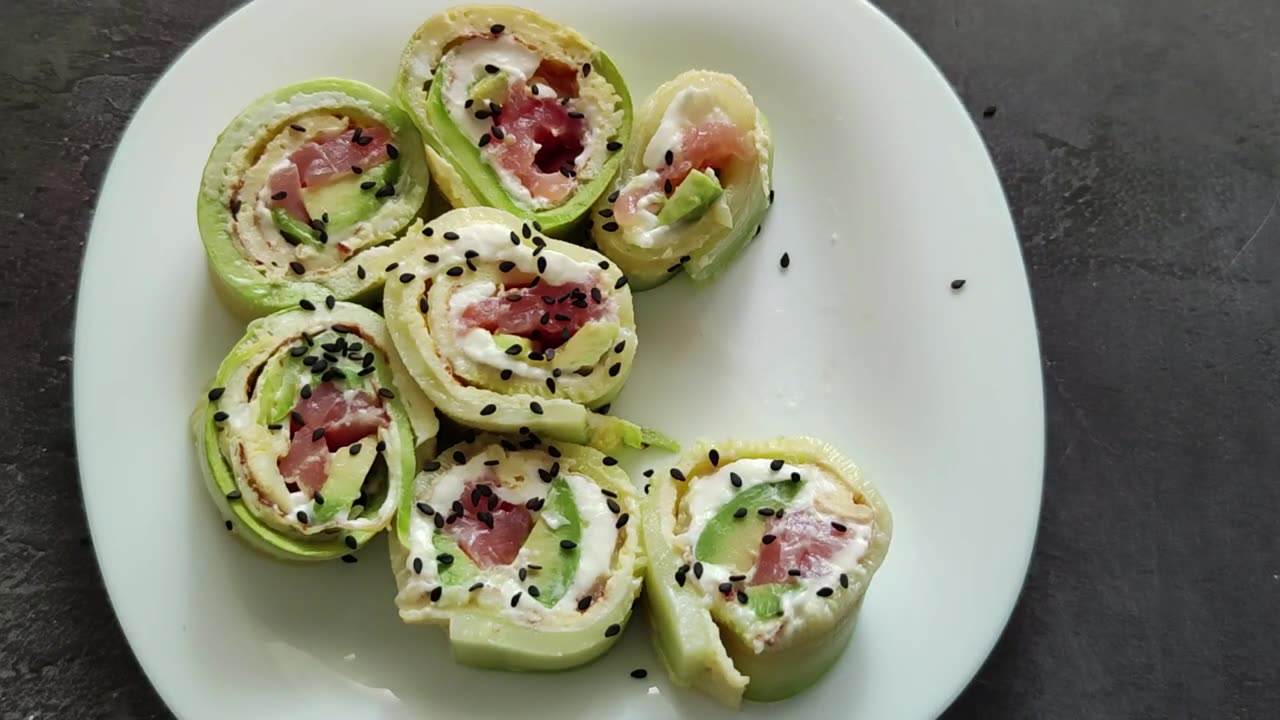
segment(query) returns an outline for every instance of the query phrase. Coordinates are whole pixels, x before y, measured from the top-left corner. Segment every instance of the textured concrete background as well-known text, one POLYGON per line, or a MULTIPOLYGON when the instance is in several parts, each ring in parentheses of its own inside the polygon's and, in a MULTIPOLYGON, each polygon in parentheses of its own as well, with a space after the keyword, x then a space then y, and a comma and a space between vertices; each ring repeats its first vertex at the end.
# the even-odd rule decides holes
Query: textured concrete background
MULTIPOLYGON (((1280 367, 1277 362, 1280 255, 1280 3, 1264 0, 885 0, 879 3, 931 53, 980 123, 1009 196, 1028 264, 1042 338, 1049 427, 1046 491, 1038 545, 1026 589, 1009 627, 983 671, 947 715, 956 718, 1271 718, 1280 706, 1280 447, 1280 367)), ((70 418, 70 332, 79 260, 97 189, 115 142, 137 103, 170 61, 235 2, 4 0, 0 13, 0 336, 11 338, 0 364, 0 719, 169 717, 123 641, 99 579, 80 504, 70 418)))

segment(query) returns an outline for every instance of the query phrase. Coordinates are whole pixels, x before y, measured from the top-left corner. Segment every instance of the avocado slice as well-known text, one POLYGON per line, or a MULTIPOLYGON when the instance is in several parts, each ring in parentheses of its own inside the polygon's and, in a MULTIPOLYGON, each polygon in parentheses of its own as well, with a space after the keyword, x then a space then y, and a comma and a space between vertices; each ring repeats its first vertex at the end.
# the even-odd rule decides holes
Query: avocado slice
POLYGON ((493 75, 487 74, 472 83, 468 91, 468 97, 476 102, 487 101, 495 102, 500 104, 506 101, 509 85, 508 75, 505 70, 493 75))
POLYGON ((553 367, 570 371, 595 365, 614 343, 620 329, 619 324, 594 321, 584 325, 560 348, 556 351, 553 362, 553 367))
POLYGON ((439 565, 439 575, 442 585, 469 585, 478 574, 479 570, 473 562, 452 538, 442 533, 437 532, 433 536, 433 543, 438 555, 447 554, 453 558, 452 563, 439 565))
POLYGON ((361 489, 378 454, 369 442, 361 441, 359 445, 363 451, 353 455, 350 450, 352 446, 342 448, 331 455, 329 475, 322 487, 321 492, 324 502, 317 505, 314 511, 314 517, 317 522, 325 522, 331 519, 343 508, 349 507, 361 495, 361 489))
POLYGON ((680 184, 658 213, 659 225, 670 225, 678 222, 693 221, 701 217, 706 211, 723 193, 723 188, 715 177, 694 169, 680 184))
POLYGON ((536 571, 536 585, 541 593, 536 599, 546 607, 554 606, 569 589, 580 563, 580 550, 576 545, 581 541, 582 531, 581 519, 571 490, 564 478, 558 477, 551 483, 540 518, 524 544, 529 564, 541 566, 541 570, 536 571), (565 520, 564 524, 553 530, 544 517, 549 512, 559 516, 565 520), (561 544, 565 539, 574 543, 573 549, 564 549, 561 544))
POLYGON ((532 350, 532 340, 523 337, 501 333, 493 334, 493 339, 496 346, 505 352, 509 351, 512 346, 518 346, 522 349, 519 352, 512 357, 526 357, 532 350))
POLYGON ((766 507, 781 508, 794 497, 802 482, 787 481, 756 485, 740 493, 732 500, 720 508, 702 531, 695 548, 695 556, 702 561, 723 565, 744 573, 754 565, 759 545, 767 524, 767 519, 756 511, 766 507), (734 517, 741 508, 747 512, 743 517, 734 517))
POLYGON ((268 425, 282 421, 294 407, 299 386, 299 380, 304 368, 299 363, 279 353, 263 369, 257 381, 257 393, 260 399, 259 422, 268 425))
MULTIPOLYGON (((340 230, 367 219, 374 214, 381 205, 382 200, 376 193, 389 182, 393 183, 398 171, 398 160, 388 160, 358 175, 353 174, 326 185, 313 188, 304 188, 302 192, 303 201, 309 215, 314 218, 328 218, 325 224, 326 230, 332 232, 340 230), (375 185, 366 188, 361 186, 371 182, 375 185)), ((308 226, 313 234, 313 239, 318 242, 318 233, 308 226)))
POLYGON ((273 222, 282 235, 296 243, 306 242, 319 245, 319 235, 311 226, 295 218, 280 208, 273 208, 270 213, 273 222))

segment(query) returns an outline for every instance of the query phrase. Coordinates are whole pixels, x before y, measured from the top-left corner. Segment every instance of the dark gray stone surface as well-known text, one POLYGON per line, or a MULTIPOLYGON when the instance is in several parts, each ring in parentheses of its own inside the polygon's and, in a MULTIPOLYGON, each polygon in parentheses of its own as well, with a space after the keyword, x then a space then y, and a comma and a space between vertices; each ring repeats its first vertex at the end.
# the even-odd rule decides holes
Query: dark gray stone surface
MULTIPOLYGON (((947 715, 956 718, 1274 718, 1280 701, 1280 444, 1272 440, 1280 426, 1277 314, 1280 307, 1280 177, 1280 6, 1272 0, 886 0, 881 5, 931 53, 980 123, 1009 196, 1032 280, 1044 357, 1049 433, 1044 511, 1028 583, 1004 637, 978 677, 947 715)), ((115 142, 136 105, 167 64, 233 2, 10 0, 0 5, 0 316, 0 336, 9 338, 0 379, 0 720, 169 717, 127 649, 101 585, 80 504, 70 417, 70 333, 79 260, 96 193, 115 142)))

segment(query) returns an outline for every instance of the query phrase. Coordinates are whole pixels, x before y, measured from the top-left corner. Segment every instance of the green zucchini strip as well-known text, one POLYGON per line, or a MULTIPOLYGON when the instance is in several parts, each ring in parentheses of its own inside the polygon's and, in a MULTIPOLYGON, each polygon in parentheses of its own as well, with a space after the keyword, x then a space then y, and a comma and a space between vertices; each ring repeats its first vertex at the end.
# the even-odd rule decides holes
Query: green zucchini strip
POLYGON ((199 227, 211 271, 225 300, 240 314, 252 317, 295 306, 303 298, 317 303, 330 294, 343 301, 375 298, 385 276, 384 267, 397 259, 393 238, 422 210, 430 180, 420 137, 410 117, 385 93, 359 82, 327 77, 294 84, 264 95, 239 114, 219 136, 204 169, 197 205, 199 227), (305 172, 318 147, 330 151, 345 138, 356 155, 337 155, 332 172, 322 177, 305 172), (281 191, 272 174, 303 163, 299 190, 281 191), (378 152, 367 156, 368 168, 360 156, 365 149, 378 152))
POLYGON ((592 237, 602 251, 621 266, 639 291, 661 284, 683 269, 694 281, 707 282, 721 273, 755 236, 772 201, 773 143, 768 123, 745 87, 730 74, 688 70, 660 87, 640 107, 631 140, 624 153, 622 169, 609 195, 597 201, 592 214, 592 237))
POLYGON ((862 478, 855 466, 828 444, 808 438, 781 438, 766 442, 701 443, 674 467, 656 472, 644 503, 644 546, 650 562, 646 577, 648 603, 657 647, 675 683, 703 690, 728 706, 737 707, 742 700, 773 701, 792 696, 817 682, 839 658, 850 638, 867 586, 887 554, 892 532, 891 514, 876 488, 862 478))
POLYGON ((463 664, 501 670, 560 670, 584 664, 606 652, 617 641, 641 587, 645 561, 638 537, 638 493, 615 461, 590 448, 564 443, 544 442, 528 435, 508 438, 486 436, 448 448, 419 475, 400 512, 391 543, 391 562, 398 588, 396 603, 403 621, 446 626, 455 659, 463 664))
POLYGON ((671 440, 620 419, 593 412, 618 396, 631 370, 638 344, 631 294, 619 269, 595 251, 543 236, 534 225, 494 208, 472 208, 450 211, 424 227, 415 225, 404 242, 407 256, 384 288, 384 308, 390 333, 413 378, 443 413, 466 426, 486 431, 511 433, 522 427, 558 439, 611 451, 619 446, 676 448, 671 440))
POLYGON ((396 93, 421 130, 432 171, 442 192, 455 207, 492 206, 541 224, 547 232, 556 233, 583 217, 618 171, 620 151, 631 133, 632 103, 623 78, 606 53, 575 31, 526 9, 471 5, 456 7, 429 18, 412 36, 402 55, 396 93))
POLYGON ((285 310, 251 322, 245 334, 226 357, 191 420, 205 483, 229 530, 254 547, 276 557, 294 560, 325 560, 349 554, 391 523, 404 492, 414 473, 418 448, 429 453, 439 426, 432 405, 409 378, 392 347, 382 317, 353 303, 323 302, 314 309, 285 310), (301 475, 291 472, 290 459, 294 444, 305 446, 309 439, 311 450, 295 457, 311 457, 318 466, 301 475), (349 407, 350 412, 335 411, 326 417, 326 408, 349 407), (365 416, 363 426, 342 426, 365 416))

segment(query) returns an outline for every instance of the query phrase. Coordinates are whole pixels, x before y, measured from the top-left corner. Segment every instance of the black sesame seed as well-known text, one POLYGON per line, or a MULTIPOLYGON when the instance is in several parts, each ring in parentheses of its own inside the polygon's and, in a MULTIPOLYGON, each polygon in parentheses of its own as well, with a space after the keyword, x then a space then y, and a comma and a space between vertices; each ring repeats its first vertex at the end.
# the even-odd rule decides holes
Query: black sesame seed
POLYGON ((429 311, 429 303, 426 297, 421 297, 418 304, 420 312, 423 314, 427 314, 429 311))
POLYGON ((733 588, 732 584, 728 582, 723 582, 718 586, 718 590, 722 593, 727 594, 732 592, 733 588))
POLYGON ((607 498, 606 503, 610 511, 616 515, 621 512, 620 506, 617 501, 611 498, 607 498))
POLYGON ((843 533, 847 531, 848 527, 841 523, 833 521, 831 524, 832 528, 839 532, 843 533))
POLYGON ((780 260, 780 266, 784 269, 788 268, 790 264, 790 260, 789 253, 784 252, 780 260))
POLYGON ((474 116, 477 119, 488 119, 492 115, 491 111, 485 109, 475 111, 474 116))
POLYGON ((434 228, 427 226, 423 229, 422 233, 424 236, 429 237, 433 236, 434 232, 434 228))
POLYGON ((373 181, 365 181, 361 183, 359 187, 363 190, 368 190, 373 188, 378 184, 373 181))
POLYGON ((285 191, 280 191, 275 193, 270 197, 274 200, 281 200, 285 199, 289 194, 285 191))
POLYGON ((514 356, 521 354, 523 347, 519 344, 511 344, 504 352, 509 355, 514 356))
POLYGON ((784 461, 780 459, 774 459, 770 464, 770 469, 775 472, 781 470, 784 464, 784 461))
POLYGON ((242 495, 241 491, 237 490, 233 490, 229 492, 225 496, 228 501, 233 501, 241 499, 242 495))
POLYGON ((412 565, 415 574, 421 574, 423 567, 423 562, 421 558, 414 557, 412 565))
POLYGON ((848 575, 842 572, 839 577, 839 581, 842 588, 849 588, 849 582, 848 575))
POLYGON ((425 502, 419 502, 415 505, 421 512, 428 516, 431 516, 435 514, 435 510, 432 506, 425 502))
POLYGON ((408 283, 412 281, 415 276, 411 273, 403 273, 399 276, 399 280, 403 283, 408 283))
POLYGON ((567 550, 571 550, 577 547, 577 543, 571 540, 564 539, 560 541, 560 548, 567 550))
POLYGON ((434 517, 434 524, 437 529, 443 529, 446 523, 445 518, 443 514, 437 513, 434 517))
POLYGON ((437 556, 437 560, 439 564, 446 565, 450 565, 455 561, 452 555, 448 553, 442 553, 437 556))
POLYGON ((954 290, 959 290, 965 285, 966 281, 963 279, 956 279, 951 282, 951 288, 954 290))
POLYGON ((990 118, 995 116, 997 112, 997 106, 992 105, 985 108, 982 114, 984 118, 990 118))
POLYGON ((535 497, 526 502, 525 506, 528 510, 537 512, 535 511, 541 510, 545 503, 545 499, 535 497))
POLYGON ((542 227, 539 221, 536 220, 532 222, 533 229, 534 228, 537 232, 542 232, 542 227))
POLYGON ((515 268, 516 264, 511 261, 503 261, 497 266, 501 272, 509 272, 515 268))
POLYGON ((282 429, 283 425, 279 423, 274 423, 267 426, 268 429, 274 431, 282 429))
POLYGON ((311 437, 313 441, 317 441, 324 437, 325 432, 324 428, 316 428, 313 432, 311 437))
POLYGON ((508 380, 512 377, 513 371, 509 369, 505 369, 501 371, 500 376, 503 381, 508 380))
POLYGON ((834 592, 833 588, 828 587, 824 587, 819 589, 816 594, 820 597, 830 597, 834 592))
POLYGON ((738 519, 745 518, 747 514, 747 508, 743 507, 740 507, 734 512, 733 517, 738 519))
POLYGON ((620 529, 628 523, 629 519, 629 514, 623 512, 615 523, 615 529, 620 529))
POLYGON ((332 295, 328 295, 325 299, 325 304, 327 308, 331 310, 335 308, 336 304, 336 298, 332 295))
POLYGON ((728 579, 731 582, 740 582, 746 580, 746 575, 742 574, 730 575, 728 579))
POLYGON ((447 270, 446 274, 452 277, 457 277, 463 275, 464 269, 460 266, 455 266, 447 270))
MULTIPOLYGON (((620 191, 614 190, 606 199, 611 203, 616 202, 620 195, 620 191)), ((621 145, 620 143, 616 143, 619 147, 613 149, 620 149, 621 145)))
POLYGON ((647 469, 642 473, 644 477, 649 478, 647 477, 652 477, 654 470, 652 469, 647 469))
POLYGON ((527 590, 528 594, 532 597, 536 598, 540 596, 540 592, 539 588, 535 585, 530 585, 527 590))
POLYGON ((682 568, 675 571, 674 578, 678 586, 683 587, 686 581, 686 572, 682 568))
POLYGON ((517 607, 519 603, 522 593, 518 592, 512 596, 510 603, 510 607, 517 607))
POLYGON ((765 507, 757 510, 758 514, 765 517, 769 517, 774 515, 775 511, 773 508, 765 507))
POLYGON ((464 108, 468 109, 472 107, 474 103, 474 99, 467 99, 464 103, 464 108))
POLYGON ((358 558, 350 554, 346 554, 341 557, 342 562, 349 564, 353 564, 358 562, 358 558))
POLYGON ((305 298, 299 301, 299 305, 302 309, 310 311, 314 311, 317 307, 309 300, 305 298))
POLYGON ((375 197, 382 198, 391 196, 395 194, 395 189, 393 184, 387 183, 375 193, 375 197))
POLYGON ((478 145, 479 147, 483 147, 489 144, 491 140, 491 136, 487 133, 485 133, 479 138, 478 145))
POLYGON ((749 599, 747 594, 745 591, 739 590, 736 596, 739 603, 744 605, 748 603, 749 599))
POLYGON ((301 263, 297 261, 291 261, 289 264, 290 269, 296 274, 301 275, 305 273, 305 266, 301 263))
POLYGON ((583 113, 575 111, 570 111, 567 116, 572 119, 582 119, 586 116, 583 113))
POLYGON ((239 199, 235 199, 230 202, 229 208, 233 216, 237 215, 242 203, 239 199))
POLYGON ((685 475, 677 468, 671 468, 669 472, 672 478, 678 481, 685 481, 686 479, 685 475))
POLYGON ((802 575, 802 571, 797 568, 792 568, 788 570, 788 575, 794 577, 799 577, 802 575))
POLYGON ((701 579, 703 572, 703 564, 699 561, 694 563, 693 567, 693 571, 696 578, 701 579))
POLYGON ((434 254, 428 254, 424 256, 424 260, 430 263, 437 263, 440 259, 438 255, 434 254))
POLYGON ((669 149, 665 154, 664 158, 665 162, 668 166, 672 165, 674 160, 674 155, 673 151, 669 149))
POLYGON ((621 630, 621 626, 616 623, 610 625, 605 629, 604 633, 605 637, 611 637, 615 636, 619 634, 621 630))
POLYGON ((584 63, 582 66, 582 73, 584 77, 589 76, 592 70, 592 67, 590 63, 584 63))
POLYGON ((349 447, 349 451, 352 456, 358 455, 362 449, 362 445, 359 443, 355 443, 349 447))
POLYGON ((443 238, 448 241, 455 241, 461 238, 458 233, 452 231, 448 231, 443 234, 443 238))
POLYGON ((762 543, 765 545, 770 545, 776 540, 776 536, 771 534, 765 534, 762 538, 762 543))
POLYGON ((301 510, 297 512, 297 519, 301 524, 306 524, 310 521, 306 512, 301 510))
POLYGON ((664 181, 664 192, 668 195, 672 194, 674 190, 674 187, 669 178, 664 181))
POLYGON ((713 466, 718 466, 720 459, 720 455, 716 449, 713 448, 709 450, 708 456, 709 460, 713 466))
MULTIPOLYGON (((623 147, 622 143, 615 141, 609 141, 606 145, 606 149, 611 152, 615 152, 619 150, 623 147)), ((610 202, 616 201, 616 193, 610 196, 610 202)))
POLYGON ((532 401, 529 406, 531 411, 535 414, 539 415, 543 415, 543 409, 541 405, 536 401, 532 401))
POLYGON ((490 30, 492 34, 496 35, 500 34, 505 30, 505 26, 501 24, 495 24, 491 26, 490 30))
POLYGON ((359 545, 357 539, 349 535, 344 537, 344 544, 350 549, 354 550, 358 549, 359 545))
POLYGON ((226 389, 222 387, 215 387, 208 391, 207 397, 211 401, 216 401, 222 397, 226 389))
POLYGON ((772 189, 771 188, 769 194, 768 198, 769 204, 772 205, 774 201, 775 193, 776 192, 772 189))
POLYGON ((620 289, 626 285, 627 285, 627 279, 625 276, 621 276, 615 283, 615 289, 620 289))
POLYGON ((363 173, 363 169, 361 167, 353 165, 350 168, 353 173, 358 175, 363 173))
POLYGON ((616 377, 619 373, 621 369, 621 363, 616 363, 611 365, 608 371, 609 376, 616 377))
POLYGON ((800 482, 802 479, 798 471, 793 471, 790 475, 790 480, 793 482, 800 482))
POLYGON ((229 418, 229 414, 224 411, 218 411, 214 413, 213 418, 215 422, 223 422, 229 418))
POLYGON ((593 596, 588 595, 580 598, 577 604, 578 611, 584 611, 588 609, 591 605, 593 601, 593 596))
POLYGON ((486 64, 485 67, 486 72, 493 74, 498 73, 500 69, 498 66, 491 64, 486 64))
POLYGON ((440 600, 442 596, 443 590, 443 586, 437 586, 431 591, 430 595, 430 599, 432 602, 436 602, 440 600))
POLYGON ((607 232, 614 232, 618 230, 619 226, 617 222, 613 221, 609 221, 601 225, 601 229, 607 232))
POLYGON ((542 273, 546 271, 547 265, 547 261, 545 257, 539 257, 537 261, 537 267, 539 272, 542 273))

